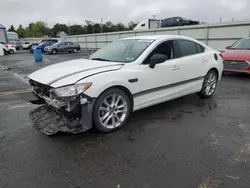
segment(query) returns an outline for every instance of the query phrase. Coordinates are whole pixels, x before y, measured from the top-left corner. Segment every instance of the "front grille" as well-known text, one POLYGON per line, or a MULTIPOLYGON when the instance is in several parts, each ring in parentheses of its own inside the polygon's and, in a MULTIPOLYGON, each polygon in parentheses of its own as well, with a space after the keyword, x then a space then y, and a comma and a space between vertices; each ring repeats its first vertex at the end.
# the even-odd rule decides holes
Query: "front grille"
POLYGON ((50 92, 49 92, 52 87, 48 86, 49 85, 42 84, 33 80, 29 80, 30 85, 32 86, 35 93, 39 95, 44 96, 44 95, 48 97, 50 96, 50 92))
POLYGON ((223 62, 224 66, 224 69, 233 70, 245 70, 249 65, 249 63, 245 61, 225 61, 223 62))

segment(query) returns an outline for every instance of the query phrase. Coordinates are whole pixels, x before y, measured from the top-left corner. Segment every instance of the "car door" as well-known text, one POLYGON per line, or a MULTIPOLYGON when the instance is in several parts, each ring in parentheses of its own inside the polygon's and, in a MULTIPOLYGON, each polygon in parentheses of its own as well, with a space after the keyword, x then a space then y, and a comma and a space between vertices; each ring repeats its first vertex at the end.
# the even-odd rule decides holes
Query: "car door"
POLYGON ((68 42, 68 43, 67 47, 68 46, 67 50, 69 51, 73 51, 73 43, 72 42, 68 42))
POLYGON ((138 79, 141 84, 138 84, 138 93, 134 94, 135 109, 139 109, 155 104, 168 100, 178 97, 179 95, 178 83, 180 74, 178 67, 179 61, 177 52, 176 47, 175 41, 165 41, 157 46, 152 52, 138 68, 138 79), (154 68, 149 68, 149 59, 155 54, 163 54, 168 56, 167 60, 161 63, 156 64, 154 68))
POLYGON ((65 42, 61 42, 60 44, 59 42, 58 48, 59 53, 60 52, 64 52, 66 46, 65 42))
POLYGON ((175 68, 179 70, 178 71, 179 76, 178 77, 177 82, 182 83, 184 83, 180 89, 180 92, 184 93, 189 91, 186 90, 189 86, 191 90, 199 90, 203 82, 203 79, 206 74, 206 66, 204 65, 208 60, 207 53, 204 52, 205 48, 199 44, 196 43, 192 41, 186 40, 177 40, 176 43, 178 46, 177 48, 179 52, 180 50, 180 55, 178 64, 175 68))

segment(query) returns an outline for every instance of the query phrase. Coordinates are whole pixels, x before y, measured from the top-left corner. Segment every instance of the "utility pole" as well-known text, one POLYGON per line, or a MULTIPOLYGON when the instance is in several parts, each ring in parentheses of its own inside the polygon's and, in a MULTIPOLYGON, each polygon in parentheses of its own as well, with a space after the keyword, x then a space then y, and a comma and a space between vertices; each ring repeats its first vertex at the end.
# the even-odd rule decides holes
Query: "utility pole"
POLYGON ((103 33, 103 19, 101 17, 101 33, 103 33))
POLYGON ((68 27, 69 37, 71 35, 70 30, 70 23, 68 23, 68 27))

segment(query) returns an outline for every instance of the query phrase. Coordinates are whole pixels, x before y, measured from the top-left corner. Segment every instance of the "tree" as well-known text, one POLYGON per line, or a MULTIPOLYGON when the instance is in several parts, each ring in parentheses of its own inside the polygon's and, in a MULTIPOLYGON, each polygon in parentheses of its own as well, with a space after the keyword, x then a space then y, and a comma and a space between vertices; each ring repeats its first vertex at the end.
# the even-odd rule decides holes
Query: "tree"
POLYGON ((136 23, 132 21, 131 20, 128 24, 129 30, 133 30, 137 25, 139 23, 136 23))
POLYGON ((11 25, 9 29, 7 30, 11 32, 16 32, 16 31, 13 25, 11 25))
POLYGON ((24 38, 26 36, 25 31, 25 30, 21 24, 20 24, 16 32, 17 32, 17 33, 20 38, 24 38))
POLYGON ((68 34, 69 30, 68 26, 65 24, 61 24, 57 23, 57 25, 56 23, 50 31, 50 35, 53 37, 57 37, 58 32, 62 32, 62 31, 68 34))
POLYGON ((31 23, 24 29, 26 30, 25 34, 26 36, 24 37, 42 37, 48 35, 50 33, 50 29, 48 28, 46 23, 44 22, 40 22, 40 21, 35 23, 31 23))
POLYGON ((69 27, 70 31, 70 35, 73 35, 86 34, 85 28, 80 25, 73 25, 69 27))

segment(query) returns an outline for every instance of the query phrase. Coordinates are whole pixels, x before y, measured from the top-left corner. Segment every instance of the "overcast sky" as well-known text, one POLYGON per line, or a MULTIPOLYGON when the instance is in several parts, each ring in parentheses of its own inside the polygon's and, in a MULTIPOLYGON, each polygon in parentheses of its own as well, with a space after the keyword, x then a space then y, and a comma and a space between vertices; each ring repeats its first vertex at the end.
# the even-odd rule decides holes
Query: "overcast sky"
POLYGON ((120 22, 127 24, 130 20, 137 21, 143 20, 148 18, 152 18, 152 14, 157 16, 155 17, 160 19, 175 16, 181 16, 197 20, 211 22, 218 22, 221 16, 224 21, 230 21, 233 17, 237 20, 249 20, 250 16, 249 10, 250 4, 250 0, 40 0, 0 0, 0 24, 6 25, 7 29, 12 23, 16 27, 20 24, 27 26, 29 22, 42 21, 47 22, 49 26, 53 26, 56 23, 85 24, 85 20, 92 20, 95 22, 100 22, 102 17, 104 22, 111 21, 115 23, 120 22))

